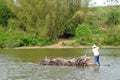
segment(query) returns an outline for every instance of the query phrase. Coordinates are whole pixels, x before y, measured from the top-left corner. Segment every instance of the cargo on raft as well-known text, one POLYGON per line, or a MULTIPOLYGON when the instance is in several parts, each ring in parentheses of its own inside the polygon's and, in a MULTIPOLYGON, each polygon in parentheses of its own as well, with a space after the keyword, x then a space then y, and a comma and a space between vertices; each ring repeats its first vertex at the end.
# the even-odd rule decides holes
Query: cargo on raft
POLYGON ((95 64, 93 60, 89 57, 85 56, 81 56, 81 57, 70 59, 57 58, 55 59, 47 59, 47 58, 40 61, 40 64, 43 65, 50 65, 63 66, 94 66, 95 64))

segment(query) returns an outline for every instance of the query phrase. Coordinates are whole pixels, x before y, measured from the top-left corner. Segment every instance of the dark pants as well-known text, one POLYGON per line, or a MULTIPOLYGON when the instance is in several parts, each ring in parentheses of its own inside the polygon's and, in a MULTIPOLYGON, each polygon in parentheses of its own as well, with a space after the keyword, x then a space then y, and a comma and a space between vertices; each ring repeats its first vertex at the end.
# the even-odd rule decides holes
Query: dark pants
POLYGON ((99 55, 95 56, 94 57, 95 63, 98 63, 96 64, 100 65, 99 59, 99 55))

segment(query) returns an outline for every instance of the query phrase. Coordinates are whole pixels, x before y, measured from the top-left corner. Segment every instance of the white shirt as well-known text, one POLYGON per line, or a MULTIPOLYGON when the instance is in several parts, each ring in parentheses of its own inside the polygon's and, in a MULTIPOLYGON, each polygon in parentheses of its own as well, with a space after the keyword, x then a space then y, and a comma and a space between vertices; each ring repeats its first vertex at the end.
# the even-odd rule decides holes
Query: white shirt
POLYGON ((98 52, 99 47, 96 47, 92 49, 92 50, 94 54, 94 56, 98 56, 99 54, 99 50, 98 52))

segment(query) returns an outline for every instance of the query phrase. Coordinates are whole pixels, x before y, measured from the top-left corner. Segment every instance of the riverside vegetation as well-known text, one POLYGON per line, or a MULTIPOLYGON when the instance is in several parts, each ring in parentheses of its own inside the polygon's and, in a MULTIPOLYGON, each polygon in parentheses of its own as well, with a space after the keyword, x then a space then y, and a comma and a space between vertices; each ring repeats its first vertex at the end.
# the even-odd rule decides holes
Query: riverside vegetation
MULTIPOLYGON (((89 1, 87 0, 83 1, 79 0, 51 0, 17 0, 17 2, 15 2, 8 0, 1 0, 0 3, 0 47, 3 48, 10 48, 26 46, 41 46, 50 45, 58 42, 59 39, 62 38, 72 39, 76 41, 75 42, 70 44, 70 46, 74 46, 85 45, 89 46, 95 43, 99 45, 120 46, 120 7, 119 5, 115 6, 99 7, 88 7, 89 1)), ((68 44, 63 43, 64 46, 68 44)), ((115 3, 114 0, 113 3, 115 3)))

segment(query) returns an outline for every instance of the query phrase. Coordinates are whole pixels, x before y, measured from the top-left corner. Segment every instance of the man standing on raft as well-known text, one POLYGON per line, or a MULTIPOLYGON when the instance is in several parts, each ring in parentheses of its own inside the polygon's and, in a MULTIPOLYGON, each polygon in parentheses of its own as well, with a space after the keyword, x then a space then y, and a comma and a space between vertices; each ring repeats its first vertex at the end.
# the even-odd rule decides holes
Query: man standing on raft
POLYGON ((100 66, 99 57, 99 47, 94 44, 92 47, 92 49, 94 56, 94 60, 96 65, 100 66))

